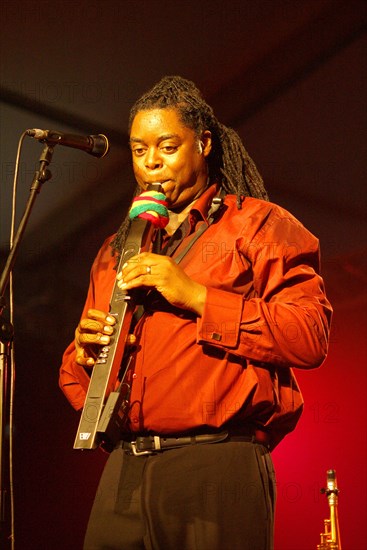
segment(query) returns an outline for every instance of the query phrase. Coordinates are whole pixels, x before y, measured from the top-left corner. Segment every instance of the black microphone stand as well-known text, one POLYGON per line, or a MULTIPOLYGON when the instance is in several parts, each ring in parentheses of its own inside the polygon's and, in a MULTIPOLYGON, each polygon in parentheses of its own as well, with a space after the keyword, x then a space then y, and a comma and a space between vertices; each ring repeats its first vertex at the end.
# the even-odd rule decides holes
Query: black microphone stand
MULTIPOLYGON (((39 193, 43 183, 49 180, 53 176, 47 168, 51 161, 54 150, 54 147, 46 143, 39 159, 39 169, 35 173, 26 207, 15 236, 13 245, 11 249, 3 272, 0 281, 0 401, 0 512, 0 522, 1 536, 0 540, 5 544, 9 539, 13 537, 13 533, 8 534, 4 533, 7 528, 7 511, 9 507, 6 496, 8 491, 8 484, 6 478, 6 473, 9 468, 9 464, 6 460, 6 453, 3 452, 8 446, 5 436, 9 412, 9 406, 8 401, 9 393, 8 384, 9 370, 11 358, 11 348, 13 337, 13 328, 11 324, 3 318, 3 312, 5 308, 5 294, 12 270, 15 264, 19 246, 27 224, 38 193, 39 193)), ((5 548, 1 543, 0 547, 5 548)))

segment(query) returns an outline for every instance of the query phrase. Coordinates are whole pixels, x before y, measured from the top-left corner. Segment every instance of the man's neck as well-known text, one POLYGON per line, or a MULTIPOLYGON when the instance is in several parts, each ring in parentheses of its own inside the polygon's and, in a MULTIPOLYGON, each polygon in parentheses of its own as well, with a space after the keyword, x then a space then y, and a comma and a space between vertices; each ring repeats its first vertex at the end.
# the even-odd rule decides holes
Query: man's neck
POLYGON ((177 212, 169 211, 169 221, 165 229, 166 233, 170 236, 172 235, 185 219, 195 203, 197 199, 193 201, 181 211, 177 212))

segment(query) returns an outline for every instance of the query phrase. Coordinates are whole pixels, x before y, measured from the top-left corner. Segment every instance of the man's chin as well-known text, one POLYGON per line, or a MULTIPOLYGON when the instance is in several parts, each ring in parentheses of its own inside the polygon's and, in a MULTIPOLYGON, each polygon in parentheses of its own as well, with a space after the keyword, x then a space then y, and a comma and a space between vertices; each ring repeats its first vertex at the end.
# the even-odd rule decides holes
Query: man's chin
POLYGON ((174 213, 178 214, 180 213, 188 207, 193 201, 193 199, 188 200, 184 201, 180 201, 172 202, 167 198, 167 206, 168 210, 174 213))

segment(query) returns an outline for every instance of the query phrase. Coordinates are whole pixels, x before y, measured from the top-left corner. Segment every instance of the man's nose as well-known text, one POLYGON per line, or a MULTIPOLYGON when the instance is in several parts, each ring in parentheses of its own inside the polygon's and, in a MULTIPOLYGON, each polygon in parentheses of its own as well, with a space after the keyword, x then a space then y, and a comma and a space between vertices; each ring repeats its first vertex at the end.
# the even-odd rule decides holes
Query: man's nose
POLYGON ((161 167, 162 165, 162 160, 158 149, 153 148, 149 148, 146 154, 145 161, 145 166, 150 169, 156 169, 161 167))

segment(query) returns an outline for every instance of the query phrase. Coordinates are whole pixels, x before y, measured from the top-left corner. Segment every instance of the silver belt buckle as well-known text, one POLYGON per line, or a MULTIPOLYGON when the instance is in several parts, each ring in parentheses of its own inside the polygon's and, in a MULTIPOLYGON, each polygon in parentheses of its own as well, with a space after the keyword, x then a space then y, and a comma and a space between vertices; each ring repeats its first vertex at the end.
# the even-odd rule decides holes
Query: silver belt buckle
POLYGON ((153 437, 154 445, 154 450, 150 450, 140 451, 137 448, 136 441, 132 441, 131 444, 132 452, 134 456, 138 456, 151 455, 155 453, 157 451, 161 451, 160 438, 159 436, 155 436, 153 437))

